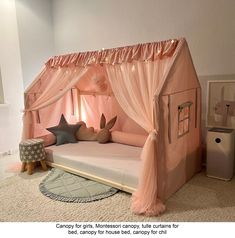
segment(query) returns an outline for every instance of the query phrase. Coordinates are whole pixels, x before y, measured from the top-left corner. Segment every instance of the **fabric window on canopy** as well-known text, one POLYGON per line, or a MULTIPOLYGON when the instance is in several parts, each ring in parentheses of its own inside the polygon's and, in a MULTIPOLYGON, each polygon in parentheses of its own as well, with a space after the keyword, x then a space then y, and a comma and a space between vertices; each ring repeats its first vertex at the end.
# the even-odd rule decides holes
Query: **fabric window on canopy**
MULTIPOLYGON (((179 43, 183 44, 184 39, 172 40, 153 43, 149 43, 106 50, 58 56, 51 58, 46 64, 45 68, 35 82, 30 86, 25 95, 26 100, 24 118, 24 138, 28 138, 34 136, 35 125, 37 122, 32 112, 41 111, 56 102, 64 96, 73 88, 77 88, 79 92, 84 92, 84 88, 79 87, 80 80, 86 82, 91 80, 93 74, 100 68, 105 71, 113 93, 119 104, 129 117, 142 127, 149 135, 142 152, 142 160, 143 166, 142 173, 139 180, 139 186, 136 192, 133 196, 132 207, 134 212, 139 214, 156 215, 164 211, 165 207, 158 198, 158 193, 157 184, 159 184, 157 171, 158 161, 158 131, 159 127, 158 114, 159 110, 157 97, 163 84, 169 69, 174 61, 179 43), (41 92, 37 98, 29 98, 35 92, 41 92)), ((106 88, 103 93, 110 94, 110 88, 106 88)), ((86 86, 85 91, 90 91, 86 86)))

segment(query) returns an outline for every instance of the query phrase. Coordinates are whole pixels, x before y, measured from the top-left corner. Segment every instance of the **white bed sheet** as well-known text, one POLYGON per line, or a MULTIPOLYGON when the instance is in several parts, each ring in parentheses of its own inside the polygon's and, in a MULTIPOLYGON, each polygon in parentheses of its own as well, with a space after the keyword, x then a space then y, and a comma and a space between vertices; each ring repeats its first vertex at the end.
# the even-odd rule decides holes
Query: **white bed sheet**
POLYGON ((103 178, 122 185, 127 186, 134 188, 137 188, 138 180, 139 173, 141 165, 140 155, 143 148, 114 143, 100 144, 96 142, 81 141, 74 144, 66 144, 58 146, 50 146, 46 148, 48 161, 87 173, 103 178))

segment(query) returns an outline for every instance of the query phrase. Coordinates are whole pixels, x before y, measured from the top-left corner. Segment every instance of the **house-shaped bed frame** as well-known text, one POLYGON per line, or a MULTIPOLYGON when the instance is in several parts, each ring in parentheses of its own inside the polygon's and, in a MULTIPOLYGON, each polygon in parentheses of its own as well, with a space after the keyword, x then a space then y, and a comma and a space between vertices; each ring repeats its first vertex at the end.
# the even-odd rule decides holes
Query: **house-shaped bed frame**
MULTIPOLYGON (((91 174, 75 168, 70 164, 61 167, 90 178, 104 182, 129 192, 133 192, 132 209, 137 214, 157 215, 165 210, 164 201, 176 191, 200 169, 201 163, 200 149, 201 145, 200 131, 201 127, 201 88, 193 64, 186 40, 183 38, 164 41, 90 52, 84 52, 52 57, 48 61, 39 75, 25 92, 25 105, 23 139, 43 136, 49 132, 44 128, 57 125, 62 112, 70 123, 75 123, 81 120, 86 121, 87 125, 97 128, 101 113, 105 114, 108 119, 116 115, 118 119, 114 129, 130 133, 147 135, 147 139, 143 147, 136 152, 134 146, 123 145, 125 149, 119 148, 120 151, 133 151, 139 162, 139 170, 135 171, 138 185, 131 187, 123 182, 116 182, 96 174, 96 169, 91 174)), ((96 142, 77 142, 80 146, 85 144, 91 148, 96 142)), ((59 162, 55 163, 51 160, 47 162, 53 166, 61 166, 59 162)))

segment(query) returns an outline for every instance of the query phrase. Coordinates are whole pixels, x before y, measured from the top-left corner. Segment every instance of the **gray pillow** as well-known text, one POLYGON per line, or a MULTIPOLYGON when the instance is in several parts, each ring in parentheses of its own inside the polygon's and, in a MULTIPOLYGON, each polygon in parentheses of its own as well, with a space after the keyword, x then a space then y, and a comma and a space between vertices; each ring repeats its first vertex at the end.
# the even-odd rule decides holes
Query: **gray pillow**
POLYGON ((54 134, 56 137, 56 144, 57 146, 62 144, 71 143, 77 143, 76 134, 77 130, 79 129, 81 125, 80 124, 76 124, 72 125, 68 124, 63 114, 61 115, 60 121, 58 125, 54 127, 47 128, 47 130, 54 134))

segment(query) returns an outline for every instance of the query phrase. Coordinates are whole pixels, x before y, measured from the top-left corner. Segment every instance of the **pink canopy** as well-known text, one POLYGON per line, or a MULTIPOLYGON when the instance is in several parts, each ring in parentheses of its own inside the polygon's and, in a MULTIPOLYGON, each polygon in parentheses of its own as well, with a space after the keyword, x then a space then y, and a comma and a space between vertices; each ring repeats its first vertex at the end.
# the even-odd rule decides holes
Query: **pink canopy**
POLYGON ((139 178, 139 186, 132 198, 132 209, 136 214, 157 215, 165 210, 163 202, 197 171, 200 166, 200 87, 185 39, 176 39, 154 43, 149 43, 112 49, 91 52, 79 53, 53 57, 46 63, 44 68, 35 80, 25 92, 25 105, 23 138, 33 138, 48 133, 45 128, 57 125, 62 112, 70 123, 75 123, 82 119, 90 126, 98 127, 100 115, 104 112, 108 119, 118 114, 118 120, 114 129, 141 134, 149 135, 141 153, 142 165, 142 171, 139 178), (181 121, 182 110, 185 113, 181 121), (186 116, 186 108, 189 112, 186 116))

